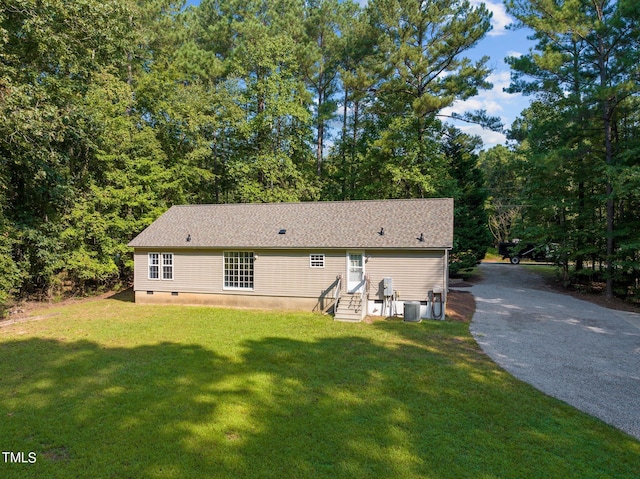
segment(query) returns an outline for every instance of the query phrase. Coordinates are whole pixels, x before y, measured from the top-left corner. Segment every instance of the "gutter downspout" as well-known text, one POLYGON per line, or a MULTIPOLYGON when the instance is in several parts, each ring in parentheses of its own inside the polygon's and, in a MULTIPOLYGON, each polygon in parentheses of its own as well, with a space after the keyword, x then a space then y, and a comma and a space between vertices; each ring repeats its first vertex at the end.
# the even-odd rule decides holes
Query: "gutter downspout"
POLYGON ((445 249, 445 255, 444 278, 444 286, 443 290, 442 309, 443 307, 442 316, 443 321, 446 317, 446 308, 447 298, 449 287, 449 249, 445 249))

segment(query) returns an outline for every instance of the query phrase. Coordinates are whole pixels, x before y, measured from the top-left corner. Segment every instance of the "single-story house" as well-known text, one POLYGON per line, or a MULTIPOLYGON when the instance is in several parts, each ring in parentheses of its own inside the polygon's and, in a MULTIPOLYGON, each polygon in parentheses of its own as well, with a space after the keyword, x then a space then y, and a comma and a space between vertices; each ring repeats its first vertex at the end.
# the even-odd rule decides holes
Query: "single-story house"
POLYGON ((444 317, 448 279, 448 256, 453 244, 453 198, 425 199, 253 204, 225 204, 173 206, 128 244, 134 248, 134 280, 135 302, 142 303, 201 304, 238 307, 314 310, 334 313, 337 319, 361 320, 365 315, 405 314, 405 302, 412 318, 444 317))

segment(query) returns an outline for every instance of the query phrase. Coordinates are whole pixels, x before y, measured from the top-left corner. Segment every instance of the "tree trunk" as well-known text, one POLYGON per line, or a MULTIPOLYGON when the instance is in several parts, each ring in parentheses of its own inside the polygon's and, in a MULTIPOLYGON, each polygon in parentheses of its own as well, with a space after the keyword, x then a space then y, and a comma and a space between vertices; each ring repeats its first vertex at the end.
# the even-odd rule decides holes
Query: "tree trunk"
POLYGON ((318 136, 317 141, 317 174, 319 178, 322 174, 323 150, 324 125, 324 121, 320 118, 318 119, 317 132, 318 136))
MULTIPOLYGON (((607 180, 606 189, 607 200, 606 205, 606 281, 605 297, 609 299, 613 298, 614 264, 614 208, 613 187, 610 176, 610 168, 613 163, 612 134, 611 121, 611 99, 607 97, 603 101, 602 112, 603 128, 605 147, 605 160, 607 168, 606 175, 607 180)), ((606 63, 606 53, 604 43, 600 38, 599 45, 599 56, 600 84, 603 94, 606 94, 607 82, 606 63)))

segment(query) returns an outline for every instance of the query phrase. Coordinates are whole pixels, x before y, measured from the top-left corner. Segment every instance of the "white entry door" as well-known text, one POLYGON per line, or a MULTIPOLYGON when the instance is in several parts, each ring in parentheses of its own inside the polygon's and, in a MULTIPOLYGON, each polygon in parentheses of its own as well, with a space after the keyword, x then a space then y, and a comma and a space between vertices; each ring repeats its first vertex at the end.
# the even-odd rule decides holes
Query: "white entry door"
POLYGON ((348 252, 347 255, 347 291, 350 293, 362 292, 364 285, 364 253, 348 252))

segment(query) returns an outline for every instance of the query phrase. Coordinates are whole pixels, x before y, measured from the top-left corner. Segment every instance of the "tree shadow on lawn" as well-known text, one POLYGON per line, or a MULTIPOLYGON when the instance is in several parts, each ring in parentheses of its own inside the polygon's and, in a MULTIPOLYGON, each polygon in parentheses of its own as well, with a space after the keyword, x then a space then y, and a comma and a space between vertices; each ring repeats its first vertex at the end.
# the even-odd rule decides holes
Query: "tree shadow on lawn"
POLYGON ((89 341, 71 342, 39 339, 5 342, 0 346, 0 440, 3 450, 37 452, 36 465, 0 464, 2 477, 268 478, 452 477, 545 476, 590 477, 585 465, 594 459, 574 450, 589 440, 606 476, 627 477, 640 466, 638 443, 621 441, 607 444, 601 430, 608 428, 596 421, 587 431, 570 431, 575 410, 546 397, 515 406, 507 399, 527 386, 511 380, 498 369, 479 370, 464 360, 478 354, 472 350, 455 353, 438 343, 446 336, 430 335, 428 328, 384 323, 375 326, 382 333, 393 333, 399 339, 389 344, 358 337, 323 338, 310 342, 277 337, 243 341, 239 355, 226 357, 198 345, 165 343, 128 348, 107 348, 89 341), (502 387, 488 387, 493 380, 502 387))
POLYGON ((116 292, 108 296, 107 299, 130 303, 135 303, 135 294, 132 287, 116 292))

